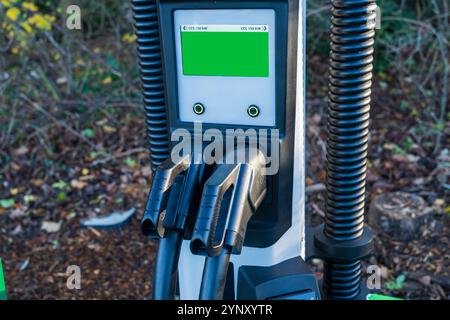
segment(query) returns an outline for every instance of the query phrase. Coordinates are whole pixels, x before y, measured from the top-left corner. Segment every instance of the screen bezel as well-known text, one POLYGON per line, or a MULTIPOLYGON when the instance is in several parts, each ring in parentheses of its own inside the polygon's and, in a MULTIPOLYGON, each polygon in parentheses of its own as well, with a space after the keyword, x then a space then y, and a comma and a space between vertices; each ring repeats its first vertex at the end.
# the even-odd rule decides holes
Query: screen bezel
POLYGON ((202 123, 204 131, 208 129, 218 129, 224 132, 227 129, 235 129, 258 128, 279 129, 281 138, 285 135, 286 129, 286 121, 287 67, 288 30, 289 20, 289 7, 287 2, 283 1, 216 1, 212 2, 200 1, 163 1, 160 6, 160 29, 165 31, 160 33, 163 44, 163 51, 162 53, 165 78, 165 91, 167 107, 171 132, 177 129, 182 128, 194 133, 194 123, 179 120, 179 113, 177 75, 176 45, 175 34, 178 30, 174 29, 174 13, 176 10, 227 9, 271 9, 275 11, 275 45, 276 49, 275 66, 276 91, 275 106, 275 126, 270 126, 234 125, 230 124, 222 125, 206 123, 202 123))

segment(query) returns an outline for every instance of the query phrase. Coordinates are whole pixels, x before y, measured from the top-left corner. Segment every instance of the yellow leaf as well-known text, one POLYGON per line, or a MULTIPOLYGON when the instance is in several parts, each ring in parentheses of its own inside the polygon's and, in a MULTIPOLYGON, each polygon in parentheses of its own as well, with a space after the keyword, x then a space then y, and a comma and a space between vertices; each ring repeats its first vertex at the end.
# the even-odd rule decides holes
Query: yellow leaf
POLYGON ((48 15, 44 16, 40 14, 35 14, 29 18, 28 21, 31 24, 36 26, 37 28, 45 30, 51 30, 51 22, 48 18, 50 17, 48 15))
POLYGON ((25 194, 24 199, 25 204, 27 204, 31 202, 35 202, 37 199, 37 197, 33 195, 26 195, 25 194))
POLYGON ((18 8, 14 7, 12 7, 7 10, 6 14, 9 19, 15 22, 20 14, 20 10, 18 8))
POLYGON ((12 49, 11 47, 11 52, 14 54, 18 54, 19 50, 18 47, 13 47, 12 49))
POLYGON ((117 129, 108 125, 107 125, 103 126, 104 133, 105 132, 111 134, 111 133, 115 133, 117 130, 117 129))
POLYGON ((24 30, 28 33, 31 33, 33 29, 32 28, 28 22, 22 22, 21 25, 24 30))
POLYGON ((390 151, 394 149, 397 145, 392 143, 386 143, 383 145, 384 149, 385 149, 390 151))
POLYGON ((38 7, 34 4, 30 2, 23 2, 22 4, 22 8, 29 10, 34 12, 38 10, 38 7))
POLYGON ((112 82, 112 78, 113 77, 109 76, 105 78, 102 82, 104 85, 110 84, 112 82))
POLYGON ((17 195, 19 192, 18 188, 14 188, 10 190, 10 194, 13 196, 17 195))
POLYGON ((136 39, 136 35, 127 33, 122 36, 122 41, 130 43, 134 42, 136 39))
POLYGON ((45 16, 44 14, 45 19, 49 21, 50 22, 54 22, 56 21, 56 17, 46 14, 45 16))
POLYGON ((81 172, 83 176, 84 175, 85 176, 89 174, 90 172, 90 170, 86 168, 83 168, 81 172))

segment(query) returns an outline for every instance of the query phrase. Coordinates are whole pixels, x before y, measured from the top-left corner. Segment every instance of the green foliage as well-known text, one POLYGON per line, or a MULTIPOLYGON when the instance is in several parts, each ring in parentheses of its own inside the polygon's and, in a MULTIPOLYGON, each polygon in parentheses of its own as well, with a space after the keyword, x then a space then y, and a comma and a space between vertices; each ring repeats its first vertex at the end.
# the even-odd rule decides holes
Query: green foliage
POLYGON ((32 195, 25 195, 24 198, 24 203, 28 205, 29 204, 32 202, 34 202, 36 200, 36 196, 32 195))
POLYGON ((51 31, 56 18, 55 16, 44 12, 43 7, 41 7, 32 1, 10 0, 0 0, 0 16, 4 17, 0 21, 0 25, 3 30, 7 40, 9 42, 10 52, 13 54, 18 54, 23 52, 28 53, 30 41, 32 41, 41 34, 46 31, 51 31))
MULTIPOLYGON (((99 116, 104 117, 104 112, 111 114, 118 112, 118 108, 110 107, 107 101, 140 101, 138 81, 138 66, 133 46, 135 42, 133 24, 131 17, 131 2, 78 0, 74 2, 50 0, 0 0, 0 64, 0 140, 3 148, 27 138, 30 132, 38 131, 28 143, 46 144, 46 148, 42 148, 48 156, 55 152, 55 146, 49 142, 48 130, 57 123, 66 128, 73 127, 81 136, 90 140, 95 137, 95 133, 91 128, 84 131, 78 129, 93 127, 99 116), (79 5, 82 13, 82 31, 66 29, 66 17, 65 8, 70 4, 79 5), (34 104, 47 113, 37 111, 34 104), (49 122, 49 114, 54 119, 49 122)), ((45 160, 49 166, 53 165, 51 160, 45 160)), ((99 151, 93 148, 88 151, 99 151)))
POLYGON ((124 161, 124 163, 130 167, 130 168, 134 168, 137 164, 136 160, 132 159, 131 157, 127 157, 124 161))
POLYGON ((114 0, 104 0, 100 1, 84 0, 78 0, 73 4, 77 4, 82 10, 82 14, 83 30, 87 37, 92 38, 110 33, 116 31, 120 32, 120 29, 124 27, 124 21, 128 13, 130 2, 125 2, 114 0))
POLYGON ((62 191, 58 193, 57 196, 57 201, 61 202, 65 202, 67 199, 67 194, 64 192, 62 191))
POLYGON ((396 279, 395 281, 390 281, 386 283, 386 285, 387 289, 393 291, 397 290, 401 290, 403 288, 406 278, 404 275, 399 275, 396 279))
POLYGON ((0 199, 0 207, 6 209, 12 208, 15 204, 15 200, 13 199, 0 199))
POLYGON ((407 151, 411 149, 413 147, 414 143, 410 137, 407 137, 403 143, 403 148, 407 151))
POLYGON ((81 135, 87 138, 94 138, 95 134, 94 130, 90 128, 86 128, 88 129, 85 129, 81 131, 81 135))
MULTIPOLYGON (((379 86, 382 91, 392 97, 398 97, 400 104, 392 107, 398 109, 410 119, 417 119, 417 125, 421 131, 419 138, 423 147, 434 154, 438 154, 441 147, 444 143, 445 122, 449 122, 448 109, 450 66, 449 56, 450 40, 449 16, 450 8, 449 0, 416 0, 412 1, 398 0, 379 0, 378 4, 381 12, 381 28, 376 31, 374 64, 376 82, 375 87, 379 86)), ((330 24, 330 2, 326 0, 308 0, 307 5, 307 48, 310 60, 314 60, 318 63, 324 63, 328 60, 330 24)), ((308 76, 314 70, 310 68, 308 76)))
POLYGON ((65 181, 59 180, 61 181, 56 182, 52 184, 52 188, 60 190, 64 190, 70 187, 69 186, 65 181))

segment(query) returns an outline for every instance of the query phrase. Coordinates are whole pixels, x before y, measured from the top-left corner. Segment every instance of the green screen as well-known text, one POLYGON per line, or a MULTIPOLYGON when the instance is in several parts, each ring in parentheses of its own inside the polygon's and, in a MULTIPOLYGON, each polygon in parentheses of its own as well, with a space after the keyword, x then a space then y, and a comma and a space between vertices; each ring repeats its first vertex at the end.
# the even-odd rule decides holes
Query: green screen
POLYGON ((183 70, 183 75, 204 76, 224 76, 247 77, 269 77, 269 32, 212 31, 181 31, 183 70))

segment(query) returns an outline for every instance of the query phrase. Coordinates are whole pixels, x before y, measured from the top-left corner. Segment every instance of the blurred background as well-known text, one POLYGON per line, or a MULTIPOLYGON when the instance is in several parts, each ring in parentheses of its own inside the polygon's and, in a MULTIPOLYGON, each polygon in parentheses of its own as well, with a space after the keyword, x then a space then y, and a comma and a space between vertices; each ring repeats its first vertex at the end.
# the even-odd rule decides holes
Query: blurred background
MULTIPOLYGON (((151 174, 140 88, 131 5, 129 1, 49 0, 0 0, 0 251, 9 299, 148 299, 151 295, 151 275, 156 244, 141 236, 139 222, 151 181, 151 174), (107 230, 82 227, 80 222, 87 218, 107 216, 115 212, 126 212, 133 209, 137 210, 128 223, 118 228, 107 230), (74 4, 81 8, 81 30, 68 30, 66 7, 74 4), (78 265, 81 270, 81 290, 69 290, 66 285, 68 265, 78 265)), ((381 269, 382 293, 409 299, 450 299, 450 153, 449 67, 450 3, 446 0, 378 0, 381 11, 381 29, 377 31, 368 189, 370 193, 368 206, 369 220, 376 233, 376 253, 365 265, 375 264, 381 269), (393 205, 405 209, 396 211, 414 227, 410 234, 399 229, 388 218, 382 221, 372 215, 393 203, 378 197, 402 191, 393 205), (427 215, 417 220, 414 210, 427 215)), ((311 225, 320 223, 323 215, 325 168, 327 84, 330 14, 329 1, 307 0, 307 104, 308 172, 306 182, 308 187, 307 218, 311 225)), ((320 278, 322 263, 314 259, 312 265, 320 278)))

